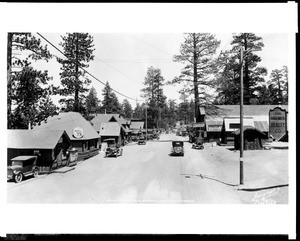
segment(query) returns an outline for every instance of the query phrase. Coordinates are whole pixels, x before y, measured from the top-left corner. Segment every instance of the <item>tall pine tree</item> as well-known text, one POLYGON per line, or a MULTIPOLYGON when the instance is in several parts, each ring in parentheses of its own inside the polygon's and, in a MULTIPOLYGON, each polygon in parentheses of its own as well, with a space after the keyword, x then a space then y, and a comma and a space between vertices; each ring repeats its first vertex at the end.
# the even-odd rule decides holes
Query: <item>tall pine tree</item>
POLYGON ((116 95, 112 90, 109 84, 109 82, 107 82, 106 85, 103 90, 102 93, 103 98, 101 110, 102 113, 116 113, 120 114, 122 110, 121 106, 116 95))
POLYGON ((148 110, 147 108, 148 113, 148 117, 150 121, 156 123, 156 126, 159 127, 161 123, 161 113, 162 109, 165 105, 166 97, 163 93, 164 79, 161 74, 161 70, 159 68, 155 68, 152 66, 147 69, 147 71, 144 83, 142 83, 146 86, 141 90, 142 92, 142 97, 146 99, 148 103, 148 110))
POLYGON ((125 118, 132 118, 133 112, 132 107, 128 100, 126 99, 124 99, 122 105, 122 113, 125 118))
POLYGON ((233 40, 231 43, 232 47, 232 51, 236 53, 235 58, 240 59, 240 50, 242 47, 245 53, 244 58, 244 76, 243 80, 244 84, 243 88, 244 88, 244 104, 250 104, 250 100, 257 97, 255 94, 258 84, 265 82, 263 77, 267 75, 267 69, 263 67, 256 67, 261 60, 261 59, 256 53, 256 51, 261 51, 264 46, 263 41, 262 43, 262 38, 257 36, 253 33, 242 33, 233 35, 233 40))
POLYGON ((181 75, 173 79, 172 84, 177 83, 187 83, 189 87, 189 91, 192 91, 194 95, 195 105, 195 110, 196 122, 200 122, 200 111, 199 109, 200 105, 206 105, 211 104, 210 101, 211 97, 208 93, 208 88, 212 87, 211 82, 207 77, 213 72, 214 68, 213 55, 215 54, 216 50, 220 44, 220 41, 216 40, 214 35, 207 33, 188 33, 184 35, 185 41, 181 44, 180 49, 180 54, 174 56, 173 61, 178 62, 186 64, 182 70, 181 75))
MULTIPOLYGON (((87 33, 67 33, 67 36, 62 36, 63 41, 59 44, 63 47, 63 51, 67 58, 67 59, 58 58, 58 62, 62 65, 61 69, 62 71, 60 74, 62 88, 60 90, 60 94, 64 96, 75 96, 72 98, 74 101, 73 111, 80 112, 80 103, 85 102, 79 99, 84 98, 84 94, 89 90, 85 87, 92 81, 87 77, 85 72, 80 68, 89 68, 88 62, 94 59, 93 50, 94 52, 93 37, 87 33)), ((61 100, 64 101, 64 99, 61 100)))

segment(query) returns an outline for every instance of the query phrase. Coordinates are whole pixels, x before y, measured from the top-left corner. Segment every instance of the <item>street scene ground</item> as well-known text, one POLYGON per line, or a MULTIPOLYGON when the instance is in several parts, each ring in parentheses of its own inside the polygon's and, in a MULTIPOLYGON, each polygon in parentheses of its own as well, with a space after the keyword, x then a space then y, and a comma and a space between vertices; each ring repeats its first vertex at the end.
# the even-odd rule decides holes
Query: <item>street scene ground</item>
POLYGON ((123 147, 123 155, 119 157, 104 157, 104 152, 100 152, 98 155, 78 163, 75 167, 66 172, 40 175, 36 178, 27 178, 22 182, 17 184, 12 181, 7 181, 7 203, 138 203, 173 203, 196 204, 288 204, 288 149, 248 150, 244 152, 244 185, 239 185, 239 151, 235 151, 232 146, 214 146, 210 143, 206 143, 203 150, 192 149, 187 137, 177 136, 173 134, 162 134, 160 140, 149 141, 144 145, 138 145, 135 141, 123 147), (171 140, 184 140, 185 153, 183 157, 170 156, 171 140))

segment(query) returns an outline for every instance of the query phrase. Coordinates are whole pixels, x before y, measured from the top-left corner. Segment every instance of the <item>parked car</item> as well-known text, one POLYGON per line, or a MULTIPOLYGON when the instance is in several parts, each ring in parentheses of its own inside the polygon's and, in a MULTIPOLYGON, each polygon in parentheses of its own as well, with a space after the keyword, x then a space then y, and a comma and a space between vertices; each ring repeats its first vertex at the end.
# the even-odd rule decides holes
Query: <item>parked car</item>
POLYGON ((37 178, 39 170, 37 166, 36 167, 37 156, 18 156, 11 159, 11 165, 7 167, 7 178, 8 180, 13 179, 17 183, 21 182, 25 176, 26 177, 32 175, 37 178))
POLYGON ((103 141, 107 143, 107 146, 105 152, 105 157, 112 156, 113 156, 117 157, 122 155, 123 150, 120 146, 120 145, 117 144, 115 139, 111 138, 112 139, 107 139, 103 141))
POLYGON ((172 145, 171 154, 172 155, 184 156, 184 145, 183 141, 172 141, 172 145))
POLYGON ((145 144, 146 144, 146 140, 145 136, 141 135, 143 136, 140 136, 138 141, 138 145, 145 144))

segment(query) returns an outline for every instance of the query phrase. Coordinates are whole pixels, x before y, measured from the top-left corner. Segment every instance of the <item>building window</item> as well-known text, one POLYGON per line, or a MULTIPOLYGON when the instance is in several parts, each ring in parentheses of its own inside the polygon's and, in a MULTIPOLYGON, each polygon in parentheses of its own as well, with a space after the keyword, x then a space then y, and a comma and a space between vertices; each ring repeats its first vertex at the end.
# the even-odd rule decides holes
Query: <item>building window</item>
POLYGON ((240 123, 229 123, 229 128, 232 129, 239 129, 240 127, 240 123))

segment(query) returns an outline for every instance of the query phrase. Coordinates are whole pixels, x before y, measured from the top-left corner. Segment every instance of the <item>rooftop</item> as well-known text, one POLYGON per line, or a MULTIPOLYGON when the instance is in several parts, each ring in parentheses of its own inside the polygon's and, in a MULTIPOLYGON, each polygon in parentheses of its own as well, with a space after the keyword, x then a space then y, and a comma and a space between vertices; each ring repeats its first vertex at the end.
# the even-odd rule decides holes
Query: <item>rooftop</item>
POLYGON ((7 148, 18 149, 54 149, 57 144, 59 140, 63 135, 67 136, 68 139, 69 137, 67 134, 64 130, 43 130, 45 129, 37 130, 24 130, 14 129, 11 129, 7 130, 7 148))
POLYGON ((73 140, 78 140, 73 135, 73 131, 75 127, 80 127, 83 131, 83 137, 79 140, 87 140, 99 138, 99 136, 92 126, 80 113, 76 112, 67 112, 63 113, 59 113, 59 115, 56 115, 48 118, 46 123, 42 121, 41 125, 37 126, 34 127, 34 130, 65 130, 72 141, 73 140))

